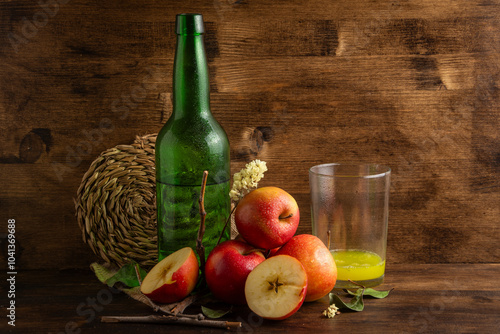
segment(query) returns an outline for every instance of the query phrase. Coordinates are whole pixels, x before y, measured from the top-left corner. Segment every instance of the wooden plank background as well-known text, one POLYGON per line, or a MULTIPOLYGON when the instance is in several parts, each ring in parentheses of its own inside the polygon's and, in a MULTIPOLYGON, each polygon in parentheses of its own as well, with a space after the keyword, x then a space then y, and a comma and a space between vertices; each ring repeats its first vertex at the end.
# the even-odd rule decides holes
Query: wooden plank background
POLYGON ((157 132, 170 114, 171 79, 175 45, 174 22, 177 12, 203 12, 207 28, 206 43, 210 67, 212 111, 230 136, 233 173, 255 158, 266 160, 270 169, 261 185, 276 185, 289 191, 298 200, 302 218, 299 232, 311 232, 308 169, 315 164, 330 162, 375 162, 390 165, 393 171, 387 263, 440 263, 499 262, 500 172, 499 110, 500 52, 500 2, 496 0, 463 0, 451 1, 405 0, 307 1, 217 0, 203 4, 193 1, 110 1, 72 0, 19 1, 0 1, 0 235, 5 243, 7 219, 15 219, 19 268, 85 268, 96 259, 82 240, 75 216, 73 201, 84 173, 100 152, 115 145, 131 143, 136 136, 157 132))

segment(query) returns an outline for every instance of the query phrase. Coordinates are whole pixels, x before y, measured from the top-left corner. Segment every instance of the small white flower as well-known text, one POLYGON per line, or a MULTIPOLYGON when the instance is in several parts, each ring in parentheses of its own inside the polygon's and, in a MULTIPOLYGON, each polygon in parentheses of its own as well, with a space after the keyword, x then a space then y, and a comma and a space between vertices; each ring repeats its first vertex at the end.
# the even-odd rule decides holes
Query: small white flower
POLYGON ((338 310, 338 308, 333 304, 332 303, 323 313, 323 315, 329 318, 334 318, 334 316, 340 313, 338 310))
POLYGON ((232 189, 229 193, 230 198, 234 201, 235 201, 240 198, 240 193, 236 190, 232 189))
POLYGON ((233 174, 233 185, 230 194, 231 199, 236 202, 243 198, 245 194, 249 192, 252 188, 256 188, 258 186, 258 182, 264 177, 264 174, 268 169, 265 161, 258 160, 254 160, 249 163, 240 172, 233 174))

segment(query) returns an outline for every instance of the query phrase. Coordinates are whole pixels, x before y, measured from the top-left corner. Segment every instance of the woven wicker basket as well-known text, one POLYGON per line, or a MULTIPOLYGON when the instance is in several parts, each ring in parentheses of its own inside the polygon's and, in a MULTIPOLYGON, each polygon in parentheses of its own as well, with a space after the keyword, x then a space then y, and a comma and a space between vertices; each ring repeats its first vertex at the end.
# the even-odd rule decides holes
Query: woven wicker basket
POLYGON ((156 197, 155 188, 155 148, 156 134, 152 134, 136 138, 132 145, 119 145, 105 151, 93 162, 83 178, 75 200, 76 216, 83 235, 83 241, 90 246, 94 253, 107 262, 120 266, 132 260, 138 263, 145 268, 151 268, 157 261, 156 197))

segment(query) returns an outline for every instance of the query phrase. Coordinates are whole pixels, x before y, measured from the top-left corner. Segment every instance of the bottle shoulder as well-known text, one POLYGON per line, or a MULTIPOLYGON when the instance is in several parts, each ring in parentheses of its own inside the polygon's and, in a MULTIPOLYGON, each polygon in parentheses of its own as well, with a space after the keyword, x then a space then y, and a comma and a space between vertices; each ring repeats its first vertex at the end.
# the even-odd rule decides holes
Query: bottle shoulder
POLYGON ((158 135, 157 141, 161 142, 165 140, 188 141, 205 137, 213 138, 217 138, 223 142, 228 142, 227 134, 218 121, 212 117, 194 117, 190 118, 186 117, 177 119, 171 117, 164 125, 159 132, 158 135))
POLYGON ((192 122, 177 120, 173 121, 168 121, 160 131, 157 138, 156 145, 156 158, 157 180, 171 184, 198 184, 202 173, 205 169, 209 171, 209 183, 220 183, 229 179, 230 167, 230 151, 229 142, 226 133, 218 123, 206 122, 192 122))

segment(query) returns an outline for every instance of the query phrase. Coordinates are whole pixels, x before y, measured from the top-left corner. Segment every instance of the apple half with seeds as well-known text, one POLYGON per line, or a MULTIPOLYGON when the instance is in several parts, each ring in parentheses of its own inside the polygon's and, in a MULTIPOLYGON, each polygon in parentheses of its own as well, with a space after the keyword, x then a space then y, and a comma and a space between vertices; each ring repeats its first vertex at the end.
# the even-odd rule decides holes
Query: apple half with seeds
POLYGON ((281 320, 289 317, 299 310, 305 299, 307 292, 307 274, 300 261, 295 258, 288 255, 278 255, 267 259, 261 263, 251 271, 247 278, 245 285, 245 294, 248 305, 251 310, 258 315, 266 319, 281 320))
POLYGON ((145 277, 141 285, 141 292, 152 300, 158 303, 174 303, 182 300, 190 294, 194 289, 197 283, 199 272, 199 266, 197 258, 191 247, 185 247, 171 254, 155 265, 145 277))

